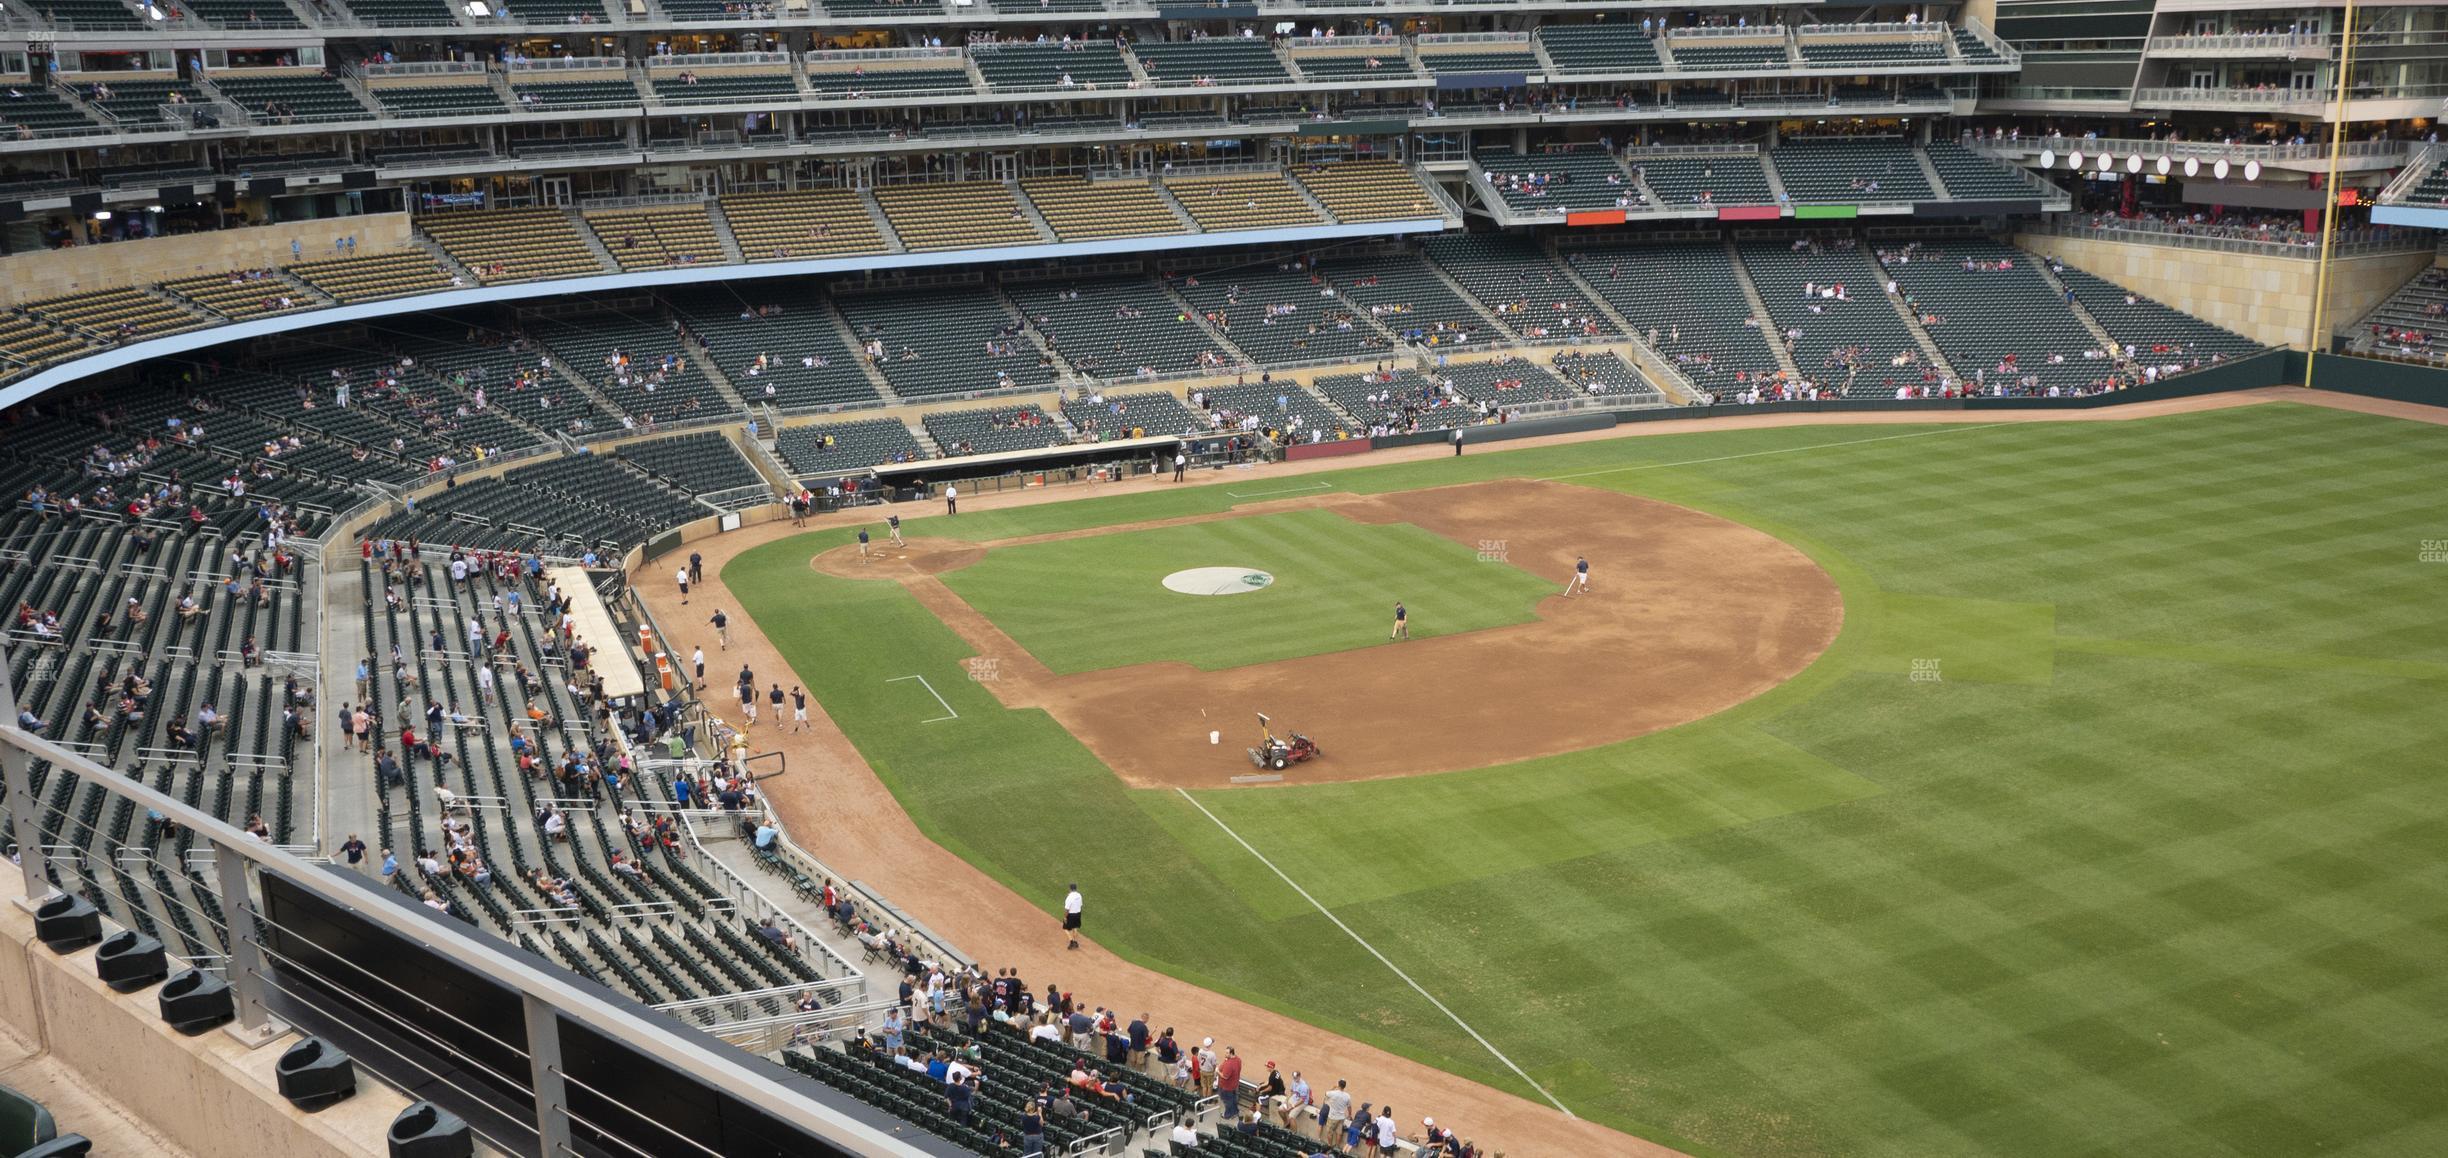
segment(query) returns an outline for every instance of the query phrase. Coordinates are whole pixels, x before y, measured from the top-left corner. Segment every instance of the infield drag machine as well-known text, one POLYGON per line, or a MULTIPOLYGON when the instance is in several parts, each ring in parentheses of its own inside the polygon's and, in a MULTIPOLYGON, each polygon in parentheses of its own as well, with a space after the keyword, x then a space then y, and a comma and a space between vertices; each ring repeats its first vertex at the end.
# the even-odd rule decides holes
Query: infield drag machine
POLYGON ((1307 762, 1322 755, 1322 751, 1314 740, 1306 735, 1294 732, 1280 738, 1273 732, 1270 717, 1263 713, 1257 713, 1262 732, 1262 739, 1259 746, 1246 750, 1254 765, 1262 769, 1283 770, 1292 764, 1307 762))

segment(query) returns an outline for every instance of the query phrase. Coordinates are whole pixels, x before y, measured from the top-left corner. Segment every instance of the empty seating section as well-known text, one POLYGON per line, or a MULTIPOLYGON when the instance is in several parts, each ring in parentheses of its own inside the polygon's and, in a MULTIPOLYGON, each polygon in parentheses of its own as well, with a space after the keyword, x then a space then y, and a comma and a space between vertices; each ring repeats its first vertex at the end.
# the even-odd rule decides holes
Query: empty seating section
POLYGON ((1053 379, 1050 361, 991 289, 979 287, 842 295, 833 299, 868 358, 884 375, 896 393, 905 397, 954 395, 1050 385, 1053 379))
POLYGON ((624 76, 600 79, 515 83, 512 87, 517 106, 523 109, 542 110, 636 106, 640 101, 640 96, 634 84, 624 76))
POLYGON ((1431 371, 1444 383, 1450 383, 1458 393, 1495 411, 1537 404, 1582 402, 1588 394, 1528 357, 1506 355, 1492 360, 1449 364, 1431 371))
POLYGON ((1131 437, 1203 433, 1209 424, 1191 412, 1181 399, 1166 393, 1097 394, 1084 397, 1066 397, 1061 404, 1064 416, 1078 432, 1082 442, 1131 437))
POLYGON ((1825 203, 1902 202, 1935 199, 1912 145, 1900 138, 1849 138, 1845 139, 1793 139, 1780 144, 1771 155, 1787 197, 1795 203, 1825 203))
POLYGON ((1416 255, 1406 254, 1331 260, 1322 266, 1327 277, 1348 302, 1397 337, 1422 345, 1442 346, 1501 341, 1502 337, 1476 307, 1461 297, 1416 255))
POLYGON ((1222 372, 1237 360, 1216 346, 1204 328, 1153 282, 1143 277, 1128 276, 1007 286, 1007 291, 1049 345, 1080 373, 1115 382, 1138 378, 1222 372))
POLYGON ((1593 148, 1522 155, 1501 149, 1481 150, 1473 159, 1487 175, 1487 184, 1496 191, 1509 209, 1519 213, 1565 213, 1573 210, 1636 207, 1646 201, 1636 184, 1607 151, 1593 148))
POLYGON ((1423 44, 1418 51, 1423 65, 1430 73, 1458 75, 1507 74, 1527 74, 1544 71, 1529 43, 1524 43, 1519 48, 1440 51, 1423 44))
POLYGON ((1185 233, 1188 229, 1147 180, 1092 181, 1081 177, 1043 177, 1023 179, 1021 190, 1062 241, 1185 233))
POLYGON ((1903 41, 1885 40, 1830 42, 1824 38, 1806 37, 1798 41, 1801 59, 1804 65, 1815 68, 1868 67, 1912 67, 1941 71, 1952 63, 1941 40, 1927 38, 1903 41))
POLYGON ((524 21, 536 23, 605 23, 608 18, 604 0, 517 0, 516 16, 524 21))
MULTIPOLYGON (((2206 361, 2214 355, 2232 359, 2262 349, 2260 343, 2069 266, 2056 275, 2074 294, 2077 303, 2119 343, 2133 347, 2136 359, 2146 364, 2163 364, 2198 357, 2206 361)), ((2430 328, 2419 324, 2414 329, 2430 328)))
POLYGON ((1127 88, 1133 79, 1127 62, 1110 39, 1075 40, 1067 44, 1012 43, 1006 44, 983 43, 970 46, 970 56, 990 90, 1015 90, 1074 88, 1127 88))
POLYGON ((1678 69, 1689 72, 1781 69, 1789 66, 1788 54, 1782 41, 1766 43, 1726 44, 1683 39, 1670 41, 1668 47, 1678 69))
POLYGON ((115 0, 35 0, 34 5, 54 27, 84 31, 143 31, 147 26, 131 9, 115 0))
POLYGON ((1963 28, 1957 28, 1952 31, 1957 51, 1968 64, 1988 64, 2003 63, 2003 58, 1975 33, 1963 28))
POLYGON ((102 127, 74 103, 51 90, 19 85, 14 87, 14 96, 0 102, 0 126, 7 126, 14 135, 62 135, 81 132, 98 132, 102 127))
POLYGON ((578 276, 603 272, 603 267, 565 210, 540 208, 427 214, 417 218, 418 226, 486 284, 513 283, 548 278, 578 276))
POLYGON ((9 313, 0 315, 0 357, 7 361, 0 364, 0 371, 12 374, 64 355, 89 348, 89 343, 80 338, 48 326, 33 318, 9 313))
POLYGON ((707 432, 626 444, 615 452, 633 467, 678 490, 699 494, 762 486, 765 479, 744 457, 728 436, 719 432, 707 432))
POLYGON ((104 340, 130 341, 205 325, 206 321, 138 288, 96 291, 28 303, 21 307, 29 314, 53 324, 78 330, 104 340))
POLYGON ((346 9, 361 21, 379 26, 398 27, 453 27, 456 23, 452 11, 452 5, 444 0, 347 0, 346 9))
POLYGON ((727 256, 711 219, 702 205, 679 206, 591 212, 584 215, 588 225, 624 271, 660 269, 683 265, 722 264, 727 256))
POLYGON ((864 200, 858 192, 841 188, 797 191, 727 194, 720 201, 729 228, 746 261, 790 260, 887 251, 887 247, 864 200))
POLYGON ((1664 207, 1673 208, 1695 205, 1755 205, 1775 203, 1759 156, 1744 154, 1691 157, 1640 157, 1630 162, 1664 207))
POLYGON ((880 399, 859 358, 848 347, 824 295, 814 288, 758 281, 734 288, 713 288, 673 295, 671 305, 705 347, 705 353, 748 403, 794 409, 867 405, 880 399))
POLYGON ((612 457, 581 454, 510 471, 500 477, 475 481, 420 501, 415 513, 398 513, 376 524, 369 535, 390 538, 414 537, 429 545, 451 544, 486 550, 541 543, 557 553, 576 554, 589 546, 617 551, 640 543, 667 528, 713 514, 712 509, 670 489, 612 457))
POLYGON ((1292 54, 1291 61, 1305 79, 1312 81, 1390 81, 1415 76, 1399 47, 1372 52, 1324 54, 1320 53, 1292 54))
POLYGON ((1321 220, 1299 191, 1278 173, 1172 178, 1165 181, 1166 188, 1180 201, 1204 231, 1212 232, 1265 229, 1317 224, 1321 220))
POLYGON ((1557 376, 1579 391, 1610 403, 1625 402, 1635 405, 1664 405, 1665 398, 1646 378, 1614 352, 1561 351, 1554 356, 1552 367, 1557 376))
POLYGON ((604 397, 640 421, 680 422, 709 418, 735 409, 696 365, 697 352, 684 343, 673 323, 621 311, 573 319, 559 318, 537 323, 530 332, 561 359, 562 364, 593 385, 604 397))
MULTIPOLYGON (((225 74, 214 77, 215 88, 261 123, 274 124, 292 121, 328 121, 362 119, 371 115, 346 85, 333 77, 317 74, 234 76, 225 74)), ((438 23, 449 24, 447 12, 438 23)))
POLYGON ((1636 330, 1637 335, 1704 389, 1730 388, 1738 381, 1775 373, 1781 368, 1766 339, 1751 322, 1751 310, 1722 244, 1714 242, 1646 244, 1572 250, 1566 255, 1570 266, 1636 330))
POLYGON ((931 413, 922 418, 928 435, 946 456, 1001 453, 1063 445, 1070 441, 1070 433, 1051 416, 1035 405, 1024 404, 1010 407, 931 413))
POLYGON ((409 118, 483 116, 497 115, 507 111, 500 98, 490 86, 480 83, 376 87, 368 88, 386 115, 409 118))
POLYGON ((1618 328, 1584 295, 1534 238, 1515 234, 1467 234, 1434 238, 1424 244, 1425 254, 1496 316, 1498 321, 1523 340, 1533 342, 1618 336, 1618 328))
POLYGON ((1830 247, 1797 251, 1784 241, 1753 241, 1740 244, 1739 255, 1780 334, 1799 332, 1788 348, 1799 372, 1817 384, 1860 395, 1892 397, 1897 385, 1921 385, 1927 368, 1916 339, 1884 292, 1884 279, 1869 256, 1853 248, 1830 247))
POLYGON ((2028 199, 2039 196, 2032 183, 2002 163, 1952 141, 1932 140, 1925 151, 1950 197, 1961 199, 2028 199))
POLYGON ((654 95, 660 102, 673 104, 748 103, 772 103, 795 100, 799 94, 792 76, 786 72, 759 72, 704 75, 693 72, 657 74, 652 77, 654 95))
POLYGON ((1201 80, 1217 85, 1286 84, 1293 82, 1269 41, 1257 38, 1217 37, 1184 41, 1135 43, 1131 49, 1147 75, 1159 85, 1180 86, 1201 80))
POLYGON ((2081 356, 2100 344, 2038 271, 2036 259, 2017 249, 1984 239, 1948 239, 1912 247, 1909 261, 1890 260, 1883 266, 1923 316, 1925 327, 1958 374, 1987 392, 1994 383, 2008 392, 2044 392, 2052 386, 2079 391, 2108 376, 2110 363, 2081 356))
POLYGON ((845 68, 820 70, 812 68, 806 73, 810 90, 820 95, 838 97, 875 97, 917 93, 966 93, 973 90, 967 72, 959 68, 883 68, 863 69, 845 68))
POLYGON ((1177 291, 1235 346, 1262 364, 1277 365, 1376 358, 1392 347, 1391 339, 1329 285, 1310 271, 1280 265, 1275 268, 1247 267, 1182 278, 1174 283, 1177 291))
POLYGON ((397 251, 289 266, 287 272, 341 302, 367 301, 451 289, 453 277, 438 265, 431 255, 420 249, 405 249, 397 251))
POLYGON ((129 127, 159 125, 168 122, 161 107, 173 103, 191 103, 201 99, 201 94, 193 85, 183 80, 169 79, 119 79, 100 83, 107 87, 108 96, 98 95, 102 88, 92 84, 81 84, 76 87, 89 101, 105 111, 120 125, 129 127))
POLYGON ((801 478, 859 471, 881 464, 918 461, 929 457, 907 426, 897 419, 877 419, 852 422, 786 427, 777 436, 775 451, 789 469, 801 478))
POLYGON ((906 248, 915 252, 970 248, 1031 245, 1043 240, 1007 186, 994 182, 943 182, 878 187, 872 193, 906 248))
POLYGON ((1654 40, 1639 28, 1617 24, 1546 26, 1537 32, 1538 43, 1560 73, 1622 73, 1662 71, 1663 65, 1654 40))
POLYGON ((1399 162, 1354 160, 1298 166, 1294 171, 1295 177, 1338 222, 1350 223, 1428 218, 1440 215, 1443 209, 1406 166, 1399 162))
POLYGON ((324 304, 319 297, 271 270, 245 270, 226 274, 174 280, 162 283, 162 289, 224 317, 239 319, 269 315, 324 304))

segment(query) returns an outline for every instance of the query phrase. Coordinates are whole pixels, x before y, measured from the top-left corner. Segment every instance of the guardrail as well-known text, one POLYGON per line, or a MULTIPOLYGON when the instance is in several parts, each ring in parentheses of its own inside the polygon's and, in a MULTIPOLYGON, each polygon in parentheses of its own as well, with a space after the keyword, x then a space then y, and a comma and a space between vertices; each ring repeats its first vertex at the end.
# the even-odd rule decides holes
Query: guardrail
MULTIPOLYGON (((2026 225, 2021 231, 2036 234, 2143 243, 2173 247, 2314 260, 2320 255, 2318 234, 2303 234, 2285 239, 2255 237, 2245 233, 2225 234, 2200 231, 2200 227, 2179 227, 2163 223, 2133 220, 2109 220, 2096 225, 2059 219, 2026 225)), ((2437 243, 2426 231, 2375 229, 2340 229, 2333 233, 2331 252, 2333 257, 2351 257, 2432 250, 2437 243)))
MULTIPOLYGON (((369 1043, 354 1060, 410 1090, 436 1081, 499 1112, 503 1123, 527 1133, 487 1140, 510 1152, 576 1153, 573 1140, 655 1124, 574 1075, 601 1073, 605 1057, 564 1055, 564 1026, 573 1027, 620 1052, 670 1067, 659 1078, 743 1101, 779 1124, 850 1153, 919 1157, 959 1152, 939 1139, 884 1127, 802 1091, 779 1070, 721 1042, 682 1031, 667 1018, 641 1012, 509 945, 372 886, 360 874, 324 867, 250 837, 216 817, 14 724, 19 701, 0 668, 0 772, 26 898, 36 902, 63 894, 52 882, 116 891, 121 882, 99 880, 56 834, 45 832, 31 786, 31 764, 47 761, 53 777, 73 775, 86 786, 181 825, 210 859, 210 870, 189 878, 198 896, 215 901, 205 912, 165 894, 218 936, 226 957, 215 962, 232 993, 238 1035, 261 1045, 288 1030, 281 1017, 320 1034, 369 1043), (465 1020, 466 1008, 440 1005, 422 989, 385 978, 363 965, 364 936, 399 945, 430 947, 437 965, 459 968, 522 1008, 524 1020, 476 1027, 465 1020), (451 1059, 463 1072, 439 1076, 385 1038, 451 1059), (589 1119, 573 1110, 573 1084, 588 1094, 589 1119)), ((641 1153, 671 1152, 662 1139, 648 1135, 641 1153)))
POLYGON ((2262 33, 2185 34, 2150 37, 2146 43, 2146 55, 2162 55, 2179 52, 2206 52, 2224 55, 2259 52, 2277 52, 2292 55, 2314 51, 2326 52, 2330 47, 2327 34, 2295 32, 2262 33))
POLYGON ((534 72, 626 70, 628 62, 624 56, 589 56, 554 58, 517 58, 510 61, 508 71, 513 73, 534 72))
MULTIPOLYGON (((1969 147, 2006 155, 2025 155, 2049 150, 2062 156, 2078 151, 2087 154, 2107 152, 2122 156, 2138 153, 2152 160, 2164 156, 2179 160, 2191 157, 2203 160, 2322 161, 2329 156, 2329 146, 2323 143, 2265 143, 2154 139, 2048 136, 1986 137, 1968 133, 1959 137, 1959 142, 1969 147)), ((2359 160, 2389 160, 2411 149, 2415 143, 2399 140, 2365 140, 2345 142, 2340 155, 2359 160)))
POLYGON ((434 60, 401 62, 368 62, 359 67, 363 77, 371 79, 426 76, 460 76, 481 75, 488 71, 485 62, 478 60, 434 60))

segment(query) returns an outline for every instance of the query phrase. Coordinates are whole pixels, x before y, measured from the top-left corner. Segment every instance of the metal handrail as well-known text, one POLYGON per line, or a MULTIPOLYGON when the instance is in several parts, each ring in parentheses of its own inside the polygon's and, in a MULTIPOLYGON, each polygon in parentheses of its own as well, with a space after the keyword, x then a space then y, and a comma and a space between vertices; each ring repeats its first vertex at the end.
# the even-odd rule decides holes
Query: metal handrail
MULTIPOLYGON (((2168 224, 2143 220, 2113 219, 2095 226, 2062 218, 2023 226, 2020 231, 2036 234, 2133 242, 2183 248, 2286 257, 2309 260, 2319 257, 2318 235, 2306 234, 2290 241, 2192 231, 2168 224)), ((2358 256, 2417 251, 2431 248, 2435 243, 2427 233, 2381 229, 2336 229, 2332 249, 2333 256, 2358 256)))

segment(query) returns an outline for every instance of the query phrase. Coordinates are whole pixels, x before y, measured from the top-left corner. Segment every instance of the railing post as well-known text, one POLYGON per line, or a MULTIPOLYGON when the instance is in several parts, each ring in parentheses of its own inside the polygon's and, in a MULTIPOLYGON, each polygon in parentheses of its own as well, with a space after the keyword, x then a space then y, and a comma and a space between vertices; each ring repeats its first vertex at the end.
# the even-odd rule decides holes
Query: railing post
MULTIPOLYGON (((31 757, 10 743, 0 742, 0 786, 5 788, 5 801, 11 816, 11 833, 17 845, 24 884, 21 904, 30 910, 44 901, 50 892, 50 874, 34 811, 35 806, 30 784, 31 757)), ((19 709, 8 664, 0 661, 0 727, 14 727, 19 709)))
POLYGON ((551 1158, 573 1152, 558 1030, 558 1018, 552 1006, 530 992, 522 997, 533 1096, 536 1110, 539 1154, 551 1158))
POLYGON ((261 928, 256 915, 253 885, 254 865, 216 840, 212 844, 222 908, 225 915, 228 959, 225 979, 231 987, 239 1019, 225 1029, 232 1037, 257 1048, 285 1034, 289 1026, 272 1018, 264 1001, 266 985, 260 941, 261 928))

